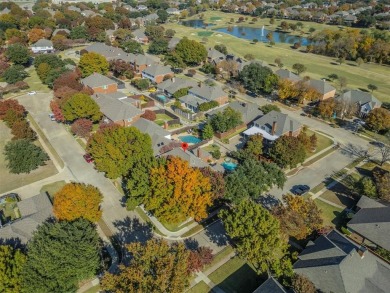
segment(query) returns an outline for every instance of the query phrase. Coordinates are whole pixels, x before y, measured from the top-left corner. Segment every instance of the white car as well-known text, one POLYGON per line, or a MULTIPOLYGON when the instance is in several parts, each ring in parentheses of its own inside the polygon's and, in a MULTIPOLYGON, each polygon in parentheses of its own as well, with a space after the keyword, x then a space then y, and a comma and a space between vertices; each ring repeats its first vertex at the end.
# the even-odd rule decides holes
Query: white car
POLYGON ((35 95, 36 93, 36 91, 32 91, 28 92, 28 95, 35 95))
POLYGON ((55 114, 50 113, 52 114, 49 114, 49 119, 50 117, 51 121, 56 121, 56 119, 54 115, 55 114))

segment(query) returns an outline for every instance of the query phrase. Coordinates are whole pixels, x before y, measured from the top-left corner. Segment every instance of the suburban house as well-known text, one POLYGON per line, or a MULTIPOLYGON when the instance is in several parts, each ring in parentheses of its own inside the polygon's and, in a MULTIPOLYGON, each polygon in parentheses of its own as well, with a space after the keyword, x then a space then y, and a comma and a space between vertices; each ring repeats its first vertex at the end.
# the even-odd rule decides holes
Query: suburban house
POLYGON ((179 10, 176 8, 167 8, 166 11, 169 15, 180 15, 180 10, 179 10))
POLYGON ((263 116, 263 112, 259 109, 257 105, 253 103, 246 103, 238 101, 234 101, 234 102, 224 105, 218 108, 207 113, 206 116, 210 117, 225 110, 228 107, 232 108, 232 109, 241 113, 242 121, 247 125, 251 124, 253 121, 263 116))
POLYGON ((257 134, 261 134, 267 142, 272 142, 284 135, 292 136, 297 137, 301 130, 302 124, 294 119, 285 114, 275 111, 271 111, 253 122, 253 126, 247 130, 243 132, 246 137, 257 134))
POLYGON ((52 34, 52 37, 58 34, 59 33, 61 35, 69 35, 70 33, 70 31, 69 30, 64 28, 59 28, 61 29, 55 29, 52 34))
POLYGON ((314 89, 321 95, 320 98, 321 101, 324 100, 331 98, 334 98, 336 93, 336 88, 335 88, 331 85, 328 83, 322 80, 314 80, 310 79, 307 83, 309 87, 313 88, 314 89))
POLYGON ((107 94, 116 92, 118 88, 118 84, 113 80, 101 74, 97 73, 93 73, 93 74, 81 80, 81 83, 86 86, 93 90, 94 93, 100 93, 107 94))
POLYGON ((152 146, 155 157, 159 155, 163 152, 164 148, 168 147, 172 143, 171 136, 170 132, 169 132, 153 122, 143 118, 140 118, 131 125, 136 128, 143 133, 148 134, 151 138, 152 142, 152 146))
POLYGON ((295 83, 302 80, 299 76, 288 70, 284 69, 280 69, 275 72, 275 74, 281 79, 285 79, 295 83))
POLYGON ((195 87, 197 86, 197 82, 191 79, 185 79, 181 78, 173 77, 170 79, 168 79, 162 82, 157 85, 157 88, 162 91, 169 97, 170 97, 179 90, 185 88, 190 88, 195 87))
POLYGON ((271 277, 268 279, 257 288, 253 293, 287 293, 287 292, 284 288, 275 278, 271 277))
POLYGON ((146 78, 153 82, 158 84, 164 81, 164 77, 172 78, 174 75, 170 67, 161 65, 159 64, 153 64, 149 66, 142 70, 142 78, 146 78))
POLYGON ((34 54, 46 53, 50 53, 54 52, 54 49, 52 41, 45 39, 41 39, 39 40, 30 46, 31 49, 34 54))
POLYGON ((201 158, 197 157, 195 154, 188 150, 184 152, 184 150, 180 147, 176 147, 169 151, 162 154, 161 156, 165 157, 172 156, 179 157, 184 160, 188 162, 191 167, 193 167, 200 168, 209 166, 208 164, 204 162, 201 158))
POLYGON ((159 17, 158 16, 156 13, 152 13, 152 14, 147 15, 143 17, 143 21, 144 25, 153 24, 155 24, 159 17))
POLYGON ((37 195, 21 201, 16 203, 19 210, 21 218, 3 226, 0 226, 0 238, 5 242, 18 242, 18 238, 22 244, 26 244, 32 237, 33 233, 37 228, 40 225, 47 219, 53 216, 52 211, 52 205, 46 193, 41 193, 37 195))
POLYGON ((213 64, 216 65, 220 62, 225 60, 226 56, 222 53, 217 50, 216 50, 212 48, 208 48, 207 57, 208 62, 213 64))
POLYGON ((380 108, 382 103, 377 99, 370 93, 357 90, 352 90, 344 93, 337 97, 336 100, 348 104, 357 104, 358 108, 358 112, 357 115, 361 117, 365 117, 370 111, 376 108, 380 108))
POLYGON ((99 105, 100 109, 104 116, 104 121, 107 123, 111 122, 125 127, 129 126, 140 118, 143 113, 139 108, 130 103, 126 103, 117 98, 117 94, 109 94, 97 93, 92 96, 95 101, 99 105))
POLYGON ((378 245, 387 250, 390 250, 390 207, 380 202, 363 195, 357 204, 357 212, 349 222, 347 225, 349 230, 357 234, 362 237, 362 243, 364 243, 368 246, 374 246, 378 245))
POLYGON ((228 95, 223 91, 221 87, 217 86, 211 86, 199 84, 199 85, 194 87, 189 90, 188 94, 184 96, 179 99, 182 104, 187 108, 195 113, 199 112, 198 111, 198 106, 201 104, 212 101, 216 101, 219 105, 223 105, 228 103, 228 95))
POLYGON ((148 44, 149 40, 149 39, 145 34, 145 30, 143 29, 138 29, 132 32, 132 33, 134 37, 133 39, 139 43, 144 44, 148 44))
POLYGON ((322 235, 314 241, 309 241, 305 249, 299 254, 297 262, 293 266, 295 273, 303 275, 310 279, 321 292, 355 293, 378 292, 387 292, 390 287, 390 265, 377 257, 363 247, 357 245, 335 230, 333 230, 326 235, 322 235))

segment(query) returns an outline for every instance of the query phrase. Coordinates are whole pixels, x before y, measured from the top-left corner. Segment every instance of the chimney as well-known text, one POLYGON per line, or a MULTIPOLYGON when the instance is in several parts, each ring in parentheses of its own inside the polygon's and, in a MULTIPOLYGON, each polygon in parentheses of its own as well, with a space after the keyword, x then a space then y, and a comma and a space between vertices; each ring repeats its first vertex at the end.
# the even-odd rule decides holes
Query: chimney
POLYGON ((271 134, 274 135, 275 135, 277 123, 275 120, 272 125, 272 127, 271 134))
POLYGON ((199 146, 197 149, 197 157, 200 158, 201 158, 202 152, 201 153, 201 149, 199 146))
POLYGON ((164 123, 164 127, 162 128, 167 129, 168 129, 169 126, 166 120, 164 123))
POLYGON ((360 246, 359 250, 358 248, 358 253, 362 260, 364 258, 365 254, 365 253, 367 250, 364 246, 360 246))
POLYGON ((290 125, 289 136, 292 137, 293 135, 293 122, 294 121, 290 120, 290 125))

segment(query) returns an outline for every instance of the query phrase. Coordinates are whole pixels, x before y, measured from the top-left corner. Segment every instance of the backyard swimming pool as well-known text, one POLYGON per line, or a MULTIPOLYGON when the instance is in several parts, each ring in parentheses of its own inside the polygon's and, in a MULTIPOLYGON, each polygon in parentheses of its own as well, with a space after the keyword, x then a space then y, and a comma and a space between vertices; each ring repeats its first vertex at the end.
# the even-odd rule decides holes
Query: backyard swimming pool
POLYGON ((179 138, 182 142, 196 144, 202 141, 202 140, 196 137, 191 135, 186 135, 188 136, 180 136, 179 138))
POLYGON ((237 168, 237 164, 232 162, 223 162, 221 165, 223 166, 225 170, 232 171, 236 169, 237 168))
POLYGON ((160 94, 158 95, 155 96, 162 102, 165 103, 169 100, 168 99, 165 95, 160 94))

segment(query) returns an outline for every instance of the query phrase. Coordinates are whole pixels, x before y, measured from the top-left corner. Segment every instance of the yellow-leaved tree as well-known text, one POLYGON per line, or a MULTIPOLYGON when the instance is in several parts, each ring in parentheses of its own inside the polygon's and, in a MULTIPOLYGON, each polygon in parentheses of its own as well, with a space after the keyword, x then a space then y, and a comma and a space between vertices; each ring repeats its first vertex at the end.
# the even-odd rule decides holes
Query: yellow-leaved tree
POLYGON ((79 218, 83 218, 93 222, 99 221, 102 215, 102 211, 100 209, 100 204, 102 201, 103 197, 99 189, 89 184, 77 183, 72 182, 67 184, 58 192, 54 195, 53 213, 57 219, 62 220, 72 221, 79 218))

